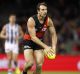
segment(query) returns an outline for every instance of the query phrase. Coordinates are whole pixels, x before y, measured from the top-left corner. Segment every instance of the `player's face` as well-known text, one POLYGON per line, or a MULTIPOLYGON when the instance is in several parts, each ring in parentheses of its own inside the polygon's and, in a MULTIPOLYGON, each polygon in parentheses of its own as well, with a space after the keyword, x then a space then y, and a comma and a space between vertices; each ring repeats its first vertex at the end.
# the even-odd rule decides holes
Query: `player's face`
POLYGON ((9 17, 9 22, 14 23, 15 23, 16 19, 16 17, 17 16, 13 15, 9 17))
POLYGON ((47 7, 43 5, 41 5, 39 11, 37 12, 41 15, 39 16, 46 17, 47 13, 47 7))

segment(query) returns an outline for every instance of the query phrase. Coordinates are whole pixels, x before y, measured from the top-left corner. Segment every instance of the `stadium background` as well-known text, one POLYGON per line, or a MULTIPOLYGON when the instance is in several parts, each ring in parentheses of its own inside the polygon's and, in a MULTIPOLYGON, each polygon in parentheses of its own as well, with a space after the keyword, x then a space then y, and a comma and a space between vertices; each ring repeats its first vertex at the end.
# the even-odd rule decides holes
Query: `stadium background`
MULTIPOLYGON (((22 27, 22 28, 25 33, 26 26, 26 22, 29 17, 35 14, 36 14, 36 7, 37 3, 42 2, 46 2, 48 5, 48 15, 53 19, 54 25, 56 29, 58 38, 57 51, 57 56, 55 60, 49 60, 46 58, 45 57, 45 62, 43 66, 43 71, 52 71, 52 74, 53 74, 54 71, 75 71, 80 72, 80 0, 0 0, 0 32, 3 26, 4 25, 8 22, 8 18, 10 14, 15 13, 17 17, 17 23, 19 23, 22 27)), ((1 62, 0 66, 0 70, 3 69, 7 69, 7 61, 6 57, 6 55, 4 55, 4 40, 0 38, 0 64, 1 62), (6 62, 4 62, 5 64, 1 64, 3 63, 3 61, 6 61, 6 62)), ((22 40, 20 40, 20 50, 19 63, 24 62, 23 59, 23 55, 22 55, 23 53, 22 40)), ((50 38, 49 40, 47 39, 51 37, 48 34, 48 30, 47 32, 46 31, 47 35, 48 36, 44 36, 46 37, 44 41, 46 43, 47 43, 49 46, 51 42, 50 38)), ((34 67, 33 66, 32 71, 35 67, 35 64, 34 67)), ((21 67, 21 64, 18 65, 21 67)), ((75 74, 77 74, 76 72, 75 74)))

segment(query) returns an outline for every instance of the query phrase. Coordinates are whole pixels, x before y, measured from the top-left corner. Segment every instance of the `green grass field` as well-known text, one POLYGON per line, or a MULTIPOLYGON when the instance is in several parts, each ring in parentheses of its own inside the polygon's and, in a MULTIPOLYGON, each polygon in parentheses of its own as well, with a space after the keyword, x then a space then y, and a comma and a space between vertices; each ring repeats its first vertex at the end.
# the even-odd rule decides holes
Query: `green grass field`
MULTIPOLYGON (((42 74, 80 74, 80 72, 42 72, 42 74)), ((0 72, 0 74, 7 74, 7 72, 0 72)), ((27 73, 30 74, 32 74, 32 72, 27 73)), ((14 74, 15 74, 15 73, 14 72, 14 74)))

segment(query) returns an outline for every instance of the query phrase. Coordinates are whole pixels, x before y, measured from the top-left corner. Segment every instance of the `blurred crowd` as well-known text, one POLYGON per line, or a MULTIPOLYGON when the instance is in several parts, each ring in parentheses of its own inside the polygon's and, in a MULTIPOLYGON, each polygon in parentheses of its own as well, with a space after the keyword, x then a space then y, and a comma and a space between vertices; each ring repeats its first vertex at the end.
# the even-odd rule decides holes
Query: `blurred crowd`
MULTIPOLYGON (((71 54, 75 55, 76 54, 80 54, 80 0, 52 0, 48 1, 50 0, 45 0, 48 5, 48 14, 53 20, 54 25, 57 33, 58 38, 57 49, 57 54, 71 54)), ((26 29, 26 22, 28 18, 29 17, 36 13, 36 5, 38 2, 36 1, 35 3, 35 0, 32 1, 34 2, 30 2, 33 0, 23 0, 25 1, 19 0, 13 0, 13 4, 12 2, 7 2, 7 5, 5 2, 5 6, 3 3, 2 6, 0 8, 1 9, 0 16, 0 30, 1 30, 3 25, 8 21, 8 15, 12 12, 14 11, 17 16, 17 23, 18 23, 22 26, 24 33, 26 29)), ((5 51, 3 51, 4 47, 3 44, 2 44, 4 40, 0 39, 0 51, 1 53, 5 51)), ((51 41, 46 39, 47 43, 51 43, 49 42, 51 41)), ((20 43, 21 45, 19 46, 22 46, 22 43, 20 43)), ((23 51, 21 50, 20 50, 21 53, 23 51)), ((48 34, 47 36, 49 37, 48 34)), ((20 48, 22 49, 22 47, 20 48)))
POLYGON ((53 19, 54 24, 57 32, 58 40, 58 45, 57 49, 58 53, 65 54, 80 54, 80 1, 77 2, 76 0, 70 0, 72 1, 67 0, 69 1, 63 0, 58 0, 57 4, 56 2, 54 8, 50 10, 53 10, 54 15, 52 16, 54 16, 53 19))

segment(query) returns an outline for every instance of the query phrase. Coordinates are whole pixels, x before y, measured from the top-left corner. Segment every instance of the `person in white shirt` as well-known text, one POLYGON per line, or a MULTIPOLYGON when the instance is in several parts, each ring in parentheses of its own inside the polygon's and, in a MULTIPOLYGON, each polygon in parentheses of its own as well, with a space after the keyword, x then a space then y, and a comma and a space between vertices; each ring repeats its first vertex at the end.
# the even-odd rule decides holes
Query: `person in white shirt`
POLYGON ((2 29, 1 34, 0 36, 2 36, 0 37, 5 39, 5 43, 4 48, 5 46, 5 53, 7 54, 8 62, 9 60, 8 65, 9 69, 8 67, 9 70, 8 71, 9 74, 12 73, 11 66, 12 59, 14 62, 14 64, 16 68, 16 72, 19 68, 18 69, 17 58, 19 51, 19 38, 23 37, 23 33, 22 29, 20 25, 16 24, 16 15, 15 14, 11 14, 9 17, 9 23, 5 24, 2 29))

